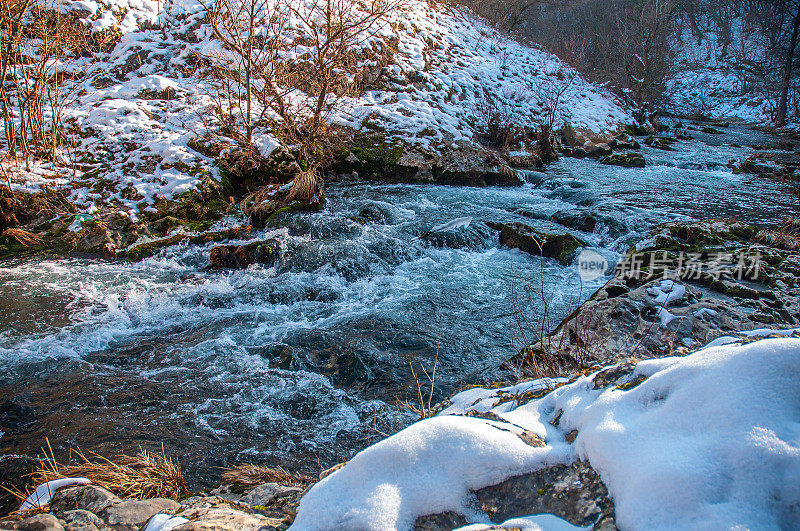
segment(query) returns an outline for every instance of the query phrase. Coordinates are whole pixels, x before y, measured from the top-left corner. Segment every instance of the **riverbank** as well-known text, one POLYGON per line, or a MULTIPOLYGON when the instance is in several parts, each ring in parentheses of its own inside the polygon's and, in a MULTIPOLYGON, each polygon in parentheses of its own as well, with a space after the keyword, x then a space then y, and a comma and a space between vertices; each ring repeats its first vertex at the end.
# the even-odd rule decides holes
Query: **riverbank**
MULTIPOLYGON (((505 418, 505 413, 553 401, 553 395, 587 380, 598 393, 628 393, 645 385, 654 374, 647 360, 659 360, 656 366, 682 363, 727 345, 754 351, 769 337, 799 337, 800 255, 796 239, 788 238, 792 227, 765 231, 740 223, 721 220, 706 222, 670 223, 657 227, 618 264, 616 275, 544 339, 524 350, 510 364, 518 374, 556 368, 563 377, 540 380, 516 380, 490 389, 476 388, 464 391, 432 408, 441 420, 467 418, 518 430, 518 417, 505 418)), ((1 529, 99 530, 139 528, 157 513, 174 516, 168 529, 286 529, 300 513, 313 514, 317 492, 291 484, 269 483, 244 492, 222 487, 176 502, 167 500, 123 501, 97 487, 70 487, 60 492, 51 506, 51 513, 0 525, 1 529)), ((594 529, 617 529, 615 504, 629 500, 617 488, 609 489, 605 481, 620 481, 614 470, 602 465, 598 471, 583 429, 570 429, 577 421, 567 409, 555 415, 545 433, 522 430, 518 436, 524 445, 538 452, 566 445, 584 449, 574 457, 563 457, 521 475, 510 466, 501 481, 485 479, 466 480, 485 517, 496 523, 542 513, 550 513, 576 526, 590 525, 594 529)), ((474 513, 452 510, 434 514, 410 507, 414 530, 448 530, 476 521, 474 513)), ((322 484, 335 484, 334 476, 354 473, 344 464, 320 474, 319 492, 331 491, 322 484)), ((360 505, 356 490, 350 497, 345 489, 332 507, 360 505)), ((785 342, 787 362, 800 356, 800 340, 785 342)), ((404 485, 418 473, 400 468, 395 479, 404 485)), ((323 522, 310 526, 307 515, 299 529, 328 528, 323 522)), ((389 511, 388 507, 365 505, 363 511, 389 511)), ((774 382, 756 380, 752 383, 770 390, 774 382)), ((366 456, 387 445, 379 443, 361 453, 366 456)), ((666 482, 662 489, 681 489, 684 484, 666 482)), ((634 523, 630 508, 625 506, 623 517, 634 523)), ((720 402, 734 408, 735 399, 719 398, 720 402)), ((668 449, 650 446, 655 457, 668 449)), ((713 379, 712 366, 699 372, 713 379)), ((337 521, 339 526, 357 525, 347 519, 337 521)), ((444 474, 443 470, 429 469, 425 474, 444 474)), ((445 494, 434 488, 433 498, 445 494)), ((364 461, 360 453, 352 462, 364 461)))

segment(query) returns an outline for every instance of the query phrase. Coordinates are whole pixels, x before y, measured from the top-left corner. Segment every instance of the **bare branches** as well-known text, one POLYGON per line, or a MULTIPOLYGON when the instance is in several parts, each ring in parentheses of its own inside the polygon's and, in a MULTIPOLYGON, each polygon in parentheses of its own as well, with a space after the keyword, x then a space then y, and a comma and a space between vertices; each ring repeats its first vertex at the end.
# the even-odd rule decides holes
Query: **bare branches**
POLYGON ((215 91, 213 95, 221 123, 229 126, 228 134, 244 144, 251 144, 255 127, 263 127, 285 143, 299 147, 308 158, 317 158, 320 145, 328 134, 327 119, 343 98, 358 94, 360 53, 383 28, 390 12, 401 5, 395 0, 373 0, 360 4, 346 0, 313 0, 307 3, 296 0, 217 0, 207 6, 211 27, 220 46, 219 50, 205 57, 210 67, 207 78, 215 91))
POLYGON ((60 12, 54 0, 39 1, 29 0, 0 0, 0 32, 3 36, 3 45, 0 49, 0 106, 2 110, 7 155, 13 159, 21 151, 29 170, 31 157, 56 161, 60 147, 66 142, 63 119, 66 108, 75 101, 80 86, 76 79, 84 75, 78 66, 82 55, 94 45, 91 31, 71 15, 60 12))

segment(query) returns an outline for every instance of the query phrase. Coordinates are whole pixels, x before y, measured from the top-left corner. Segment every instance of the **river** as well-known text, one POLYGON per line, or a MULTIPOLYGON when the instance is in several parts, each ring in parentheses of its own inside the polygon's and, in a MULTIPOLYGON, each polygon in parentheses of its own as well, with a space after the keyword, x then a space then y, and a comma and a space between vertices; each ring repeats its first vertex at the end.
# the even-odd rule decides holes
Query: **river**
POLYGON ((730 172, 729 160, 746 158, 753 150, 747 144, 775 144, 772 136, 733 126, 718 136, 692 131, 698 140, 677 143, 673 152, 643 147, 647 168, 627 169, 565 157, 542 172, 523 172, 528 183, 519 188, 462 188, 441 186, 334 183, 326 186, 327 204, 321 213, 295 215, 284 228, 252 234, 251 239, 279 238, 283 249, 275 267, 252 266, 244 271, 209 270, 209 246, 180 245, 137 263, 95 259, 51 258, 0 262, 0 455, 34 455, 48 437, 58 455, 75 446, 109 455, 150 447, 178 457, 193 485, 214 483, 221 467, 244 461, 316 469, 341 461, 373 440, 401 428, 416 417, 398 402, 412 398, 409 364, 431 370, 436 360, 436 399, 464 385, 489 382, 500 377, 499 366, 520 347, 518 302, 530 316, 543 310, 517 294, 527 285, 544 291, 548 300, 547 326, 551 328, 604 283, 606 277, 582 284, 575 268, 499 246, 498 233, 486 223, 520 221, 554 233, 566 229, 548 219, 582 218, 591 212, 598 221, 591 232, 572 231, 612 263, 655 224, 676 219, 734 217, 756 224, 772 225, 785 213, 798 212, 798 199, 785 184, 730 172), (470 226, 416 239, 431 227, 465 215, 474 218, 470 226), (353 219, 367 207, 373 219, 365 224, 353 219))

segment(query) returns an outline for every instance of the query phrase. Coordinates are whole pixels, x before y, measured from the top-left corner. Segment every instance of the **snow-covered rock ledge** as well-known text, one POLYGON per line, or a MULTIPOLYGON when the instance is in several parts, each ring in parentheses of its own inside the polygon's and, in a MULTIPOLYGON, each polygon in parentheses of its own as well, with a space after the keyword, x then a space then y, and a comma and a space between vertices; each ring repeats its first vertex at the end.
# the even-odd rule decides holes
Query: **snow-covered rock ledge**
MULTIPOLYGON (((800 403, 800 338, 769 338, 747 344, 732 344, 703 348, 690 355, 643 361, 631 366, 603 368, 527 402, 491 393, 467 406, 452 408, 436 417, 419 422, 356 455, 349 463, 317 484, 302 498, 293 530, 360 529, 411 529, 421 516, 437 514, 461 515, 466 522, 492 525, 492 506, 480 489, 558 465, 585 461, 598 472, 614 503, 617 525, 623 529, 775 529, 800 527, 800 403), (473 411, 485 411, 480 419, 469 416, 473 411)), ((513 526, 529 529, 575 528, 551 518, 514 522, 513 526)), ((525 503, 517 503, 517 515, 503 511, 503 517, 527 516, 525 503)), ((605 516, 604 528, 614 528, 599 506, 596 517, 605 516)), ((530 492, 519 491, 520 498, 533 498, 530 492)), ((575 513, 559 515, 575 521, 575 513)))

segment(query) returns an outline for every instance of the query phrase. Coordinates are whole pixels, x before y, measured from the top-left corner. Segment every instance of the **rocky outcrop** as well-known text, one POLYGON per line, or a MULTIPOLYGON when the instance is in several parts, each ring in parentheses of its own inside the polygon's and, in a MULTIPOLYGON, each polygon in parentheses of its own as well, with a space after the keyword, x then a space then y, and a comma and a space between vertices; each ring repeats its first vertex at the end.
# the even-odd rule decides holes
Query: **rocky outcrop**
POLYGON ((771 178, 796 180, 800 178, 797 171, 800 170, 800 159, 794 154, 789 153, 767 152, 757 152, 738 164, 733 165, 733 172, 739 174, 748 174, 771 178))
POLYGON ((677 139, 669 137, 659 136, 648 136, 644 141, 645 144, 651 147, 665 151, 673 151, 672 144, 677 143, 677 139))
POLYGON ((756 229, 741 223, 718 222, 672 223, 656 228, 647 240, 634 249, 618 264, 615 277, 563 322, 550 335, 520 352, 509 364, 517 368, 556 354, 564 370, 579 370, 597 363, 608 363, 629 356, 640 358, 677 354, 725 335, 732 335, 767 326, 792 327, 800 325, 800 253, 758 243, 756 229))
POLYGON ((39 531, 137 531, 144 528, 157 514, 166 519, 174 515, 176 526, 169 528, 180 531, 262 531, 286 529, 293 520, 303 490, 299 488, 266 483, 242 494, 233 494, 228 487, 222 487, 211 493, 194 495, 179 502, 161 498, 141 500, 133 499, 121 499, 102 487, 91 485, 61 489, 56 493, 47 514, 40 514, 19 520, 0 520, 0 530, 39 531))
POLYGON ((445 150, 439 151, 424 151, 410 147, 381 135, 356 135, 345 153, 341 154, 338 161, 331 166, 331 171, 337 175, 349 175, 362 179, 398 183, 442 184, 446 185, 482 187, 491 186, 520 186, 524 184, 517 172, 497 152, 473 143, 460 142, 445 150))
POLYGON ((585 246, 585 242, 568 233, 562 234, 547 234, 521 223, 511 223, 503 226, 500 232, 500 243, 509 247, 516 248, 537 256, 556 259, 566 266, 570 263, 576 250, 580 247, 585 246))
MULTIPOLYGON (((487 487, 473 492, 479 509, 494 523, 500 523, 513 518, 537 514, 553 514, 577 526, 590 526, 597 530, 616 530, 614 506, 606 488, 596 471, 587 462, 578 461, 569 465, 558 465, 520 476, 514 476, 499 484, 487 487)), ((444 531, 468 524, 464 516, 451 512, 420 517, 414 524, 414 531, 444 531)))

